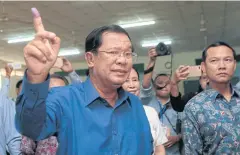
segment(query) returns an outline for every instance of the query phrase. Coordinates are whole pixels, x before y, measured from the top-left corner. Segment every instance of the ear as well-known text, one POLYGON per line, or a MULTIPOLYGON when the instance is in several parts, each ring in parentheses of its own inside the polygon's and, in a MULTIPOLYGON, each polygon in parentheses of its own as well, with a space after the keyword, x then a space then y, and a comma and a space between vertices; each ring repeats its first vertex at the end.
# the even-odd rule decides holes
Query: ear
POLYGON ((234 72, 236 70, 237 64, 236 60, 234 60, 234 72))
POLYGON ((201 67, 203 75, 204 74, 206 74, 206 63, 205 62, 201 62, 201 67))
POLYGON ((85 59, 87 63, 89 68, 92 68, 93 67, 95 63, 94 64, 95 60, 94 57, 95 59, 95 57, 93 53, 91 52, 86 52, 85 55, 85 59))

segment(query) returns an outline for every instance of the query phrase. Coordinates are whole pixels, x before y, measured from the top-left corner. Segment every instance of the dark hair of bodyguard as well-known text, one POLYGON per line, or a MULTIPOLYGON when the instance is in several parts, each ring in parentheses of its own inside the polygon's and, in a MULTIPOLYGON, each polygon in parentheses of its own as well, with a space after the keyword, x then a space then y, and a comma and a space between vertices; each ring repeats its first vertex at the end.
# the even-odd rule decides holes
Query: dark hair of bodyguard
POLYGON ((17 89, 20 88, 21 84, 22 84, 23 80, 19 80, 16 84, 16 87, 17 89))
POLYGON ((68 85, 69 83, 67 79, 63 76, 56 74, 52 74, 51 73, 50 78, 54 78, 59 79, 64 81, 65 85, 68 85))
POLYGON ((236 53, 234 49, 228 44, 222 41, 218 41, 214 43, 209 45, 210 46, 206 47, 202 53, 202 61, 205 62, 207 55, 207 50, 212 47, 225 46, 231 49, 233 53, 234 58, 236 61, 236 53))
MULTIPOLYGON (((126 30, 121 27, 117 25, 110 25, 108 26, 103 26, 99 28, 94 29, 87 37, 85 43, 85 52, 97 52, 97 50, 102 44, 102 34, 105 32, 113 32, 126 34, 130 40, 131 42, 131 39, 129 35, 126 30)), ((132 50, 133 52, 133 48, 132 46, 132 50)))

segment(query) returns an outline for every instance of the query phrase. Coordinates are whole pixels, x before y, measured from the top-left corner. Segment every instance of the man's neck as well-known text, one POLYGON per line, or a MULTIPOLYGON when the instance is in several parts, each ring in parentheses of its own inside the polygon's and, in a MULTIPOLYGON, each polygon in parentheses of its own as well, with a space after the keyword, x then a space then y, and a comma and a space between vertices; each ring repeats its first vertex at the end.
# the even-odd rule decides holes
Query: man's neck
POLYGON ((99 95, 103 98, 113 107, 115 106, 115 103, 118 98, 117 88, 113 87, 115 86, 109 88, 109 87, 104 86, 102 82, 100 82, 94 78, 93 79, 90 75, 90 78, 92 82, 92 83, 97 91, 98 91, 99 95))
POLYGON ((230 83, 223 83, 221 84, 213 82, 211 82, 209 83, 211 88, 216 90, 217 91, 222 95, 223 95, 226 100, 229 101, 230 101, 232 93, 231 90, 230 83))
POLYGON ((169 98, 170 97, 157 97, 159 101, 160 101, 162 105, 165 105, 167 102, 168 104, 169 98))

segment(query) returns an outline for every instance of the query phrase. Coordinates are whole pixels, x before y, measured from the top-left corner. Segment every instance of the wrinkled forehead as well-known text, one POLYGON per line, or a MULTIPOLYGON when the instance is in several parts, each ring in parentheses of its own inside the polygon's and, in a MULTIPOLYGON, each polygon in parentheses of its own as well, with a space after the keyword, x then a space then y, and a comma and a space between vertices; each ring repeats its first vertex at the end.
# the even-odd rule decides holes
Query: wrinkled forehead
POLYGON ((230 47, 224 46, 218 46, 216 47, 212 47, 208 49, 206 54, 207 58, 214 58, 229 57, 234 57, 234 55, 232 49, 228 48, 230 47))
POLYGON ((108 49, 113 49, 111 48, 118 49, 132 49, 132 44, 130 40, 127 35, 123 33, 109 32, 104 32, 102 35, 102 46, 103 46, 108 49))

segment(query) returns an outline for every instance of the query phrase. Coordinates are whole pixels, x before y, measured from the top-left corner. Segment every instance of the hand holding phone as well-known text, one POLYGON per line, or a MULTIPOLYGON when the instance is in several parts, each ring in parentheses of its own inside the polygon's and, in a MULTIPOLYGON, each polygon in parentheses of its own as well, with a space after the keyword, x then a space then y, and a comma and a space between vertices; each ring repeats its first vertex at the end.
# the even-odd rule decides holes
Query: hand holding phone
POLYGON ((63 59, 60 57, 58 57, 54 65, 53 64, 53 68, 56 68, 61 69, 63 66, 63 59))
POLYGON ((199 65, 195 66, 189 66, 189 72, 188 77, 200 77, 202 74, 201 66, 199 65))

